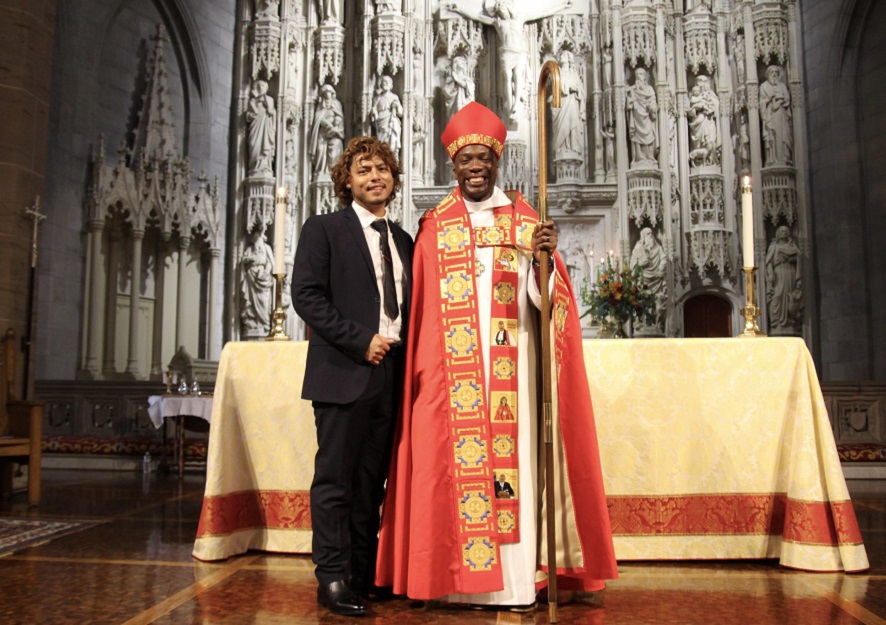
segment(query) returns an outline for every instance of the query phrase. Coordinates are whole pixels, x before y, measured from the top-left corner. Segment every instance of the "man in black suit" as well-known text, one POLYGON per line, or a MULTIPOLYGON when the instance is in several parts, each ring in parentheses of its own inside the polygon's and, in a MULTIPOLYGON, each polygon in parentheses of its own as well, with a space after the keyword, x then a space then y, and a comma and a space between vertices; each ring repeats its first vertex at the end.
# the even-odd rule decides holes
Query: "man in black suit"
POLYGON ((398 410, 402 382, 409 302, 413 243, 409 234, 387 218, 387 206, 400 188, 400 168, 389 146, 372 137, 359 137, 350 141, 332 172, 336 192, 343 206, 338 212, 310 217, 304 224, 297 247, 292 278, 292 300, 296 311, 309 327, 309 345, 302 397, 313 402, 318 444, 311 493, 313 539, 312 550, 318 581, 318 602, 338 614, 360 616, 367 610, 362 597, 375 592, 374 579, 379 523, 379 509, 382 502, 394 421, 398 410))

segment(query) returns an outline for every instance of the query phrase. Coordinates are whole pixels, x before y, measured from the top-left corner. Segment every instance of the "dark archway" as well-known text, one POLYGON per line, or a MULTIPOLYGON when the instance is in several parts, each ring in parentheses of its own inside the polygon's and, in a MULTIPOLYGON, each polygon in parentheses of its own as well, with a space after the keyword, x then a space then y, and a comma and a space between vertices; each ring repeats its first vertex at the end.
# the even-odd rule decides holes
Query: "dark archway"
POLYGON ((732 309, 730 303, 726 300, 713 294, 701 294, 688 299, 685 303, 683 309, 683 316, 684 336, 688 338, 715 338, 732 336, 732 309))

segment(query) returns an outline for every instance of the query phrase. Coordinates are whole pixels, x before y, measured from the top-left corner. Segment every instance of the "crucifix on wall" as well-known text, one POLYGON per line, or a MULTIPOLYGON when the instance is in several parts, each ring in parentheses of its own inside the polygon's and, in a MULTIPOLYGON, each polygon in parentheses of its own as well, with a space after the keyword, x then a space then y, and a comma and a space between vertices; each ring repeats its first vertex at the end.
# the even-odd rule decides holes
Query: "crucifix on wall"
POLYGON ((30 399, 29 388, 30 384, 31 356, 33 346, 34 308, 36 289, 36 271, 39 250, 38 245, 40 223, 48 216, 40 211, 40 198, 38 195, 33 204, 25 209, 25 215, 33 221, 30 258, 26 318, 26 329, 22 336, 21 350, 24 354, 23 365, 23 377, 22 398, 30 399))

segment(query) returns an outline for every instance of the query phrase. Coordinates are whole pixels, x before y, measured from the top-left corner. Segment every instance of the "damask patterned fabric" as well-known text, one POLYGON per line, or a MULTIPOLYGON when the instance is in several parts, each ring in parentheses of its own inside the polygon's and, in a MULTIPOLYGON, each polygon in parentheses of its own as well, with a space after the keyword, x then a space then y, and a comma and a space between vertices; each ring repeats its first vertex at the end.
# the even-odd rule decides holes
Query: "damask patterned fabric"
POLYGON ((317 447, 313 411, 310 402, 300 399, 307 352, 307 342, 256 342, 228 342, 222 353, 214 395, 212 425, 210 432, 205 496, 193 554, 199 560, 220 560, 252 549, 291 553, 309 553, 311 548, 309 490, 313 474, 313 462, 317 447))
POLYGON ((810 354, 800 338, 732 339, 585 340, 584 351, 595 410, 606 490, 611 509, 615 549, 618 559, 699 559, 778 558, 783 566, 809 570, 865 570, 869 565, 837 453, 833 433, 810 354))
MULTIPOLYGON (((814 571, 863 571, 869 566, 811 357, 801 338, 763 338, 759 339, 681 339, 585 340, 584 353, 595 414, 606 493, 609 502, 616 555, 619 560, 777 558, 783 566, 814 571)), ((248 342, 227 344, 222 355, 214 399, 205 499, 193 555, 200 560, 219 560, 253 549, 292 553, 309 553, 311 540, 308 494, 316 445, 311 403, 299 400, 307 343, 248 342)))

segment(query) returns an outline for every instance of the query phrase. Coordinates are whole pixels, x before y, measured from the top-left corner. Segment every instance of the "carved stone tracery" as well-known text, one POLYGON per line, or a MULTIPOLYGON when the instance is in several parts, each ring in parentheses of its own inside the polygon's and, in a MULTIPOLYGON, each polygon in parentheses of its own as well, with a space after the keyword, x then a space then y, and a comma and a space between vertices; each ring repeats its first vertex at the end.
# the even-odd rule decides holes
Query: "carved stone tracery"
POLYGON ((623 46, 625 62, 632 67, 637 67, 639 63, 648 66, 654 64, 656 59, 655 10, 649 6, 630 6, 625 9, 623 15, 623 46))
POLYGON ((375 69, 379 74, 386 72, 395 75, 405 66, 404 35, 406 31, 406 18, 401 14, 393 12, 388 12, 376 16, 372 22, 372 36, 375 53, 375 69))
POLYGON ((253 24, 253 35, 250 47, 250 56, 252 60, 252 68, 251 75, 254 80, 262 76, 270 76, 278 72, 280 67, 280 49, 281 27, 277 13, 266 13, 258 14, 253 24))
POLYGON ((663 208, 661 185, 662 174, 660 170, 644 170, 632 169, 628 174, 628 215, 639 229, 645 221, 654 227, 662 220, 663 208))
POLYGON ((789 54, 787 19, 784 3, 778 2, 765 2, 754 5, 753 13, 754 23, 754 47, 756 57, 765 64, 776 63, 783 65, 787 62, 789 54))
POLYGON ((341 76, 344 59, 344 53, 343 49, 345 32, 343 27, 337 23, 325 23, 317 29, 315 36, 315 47, 317 51, 316 60, 316 83, 328 81, 337 85, 341 76))
MULTIPOLYGON (((213 281, 219 279, 217 262, 223 240, 220 223, 220 201, 217 177, 212 185, 205 171, 200 174, 196 192, 191 191, 192 175, 189 159, 180 152, 169 96, 164 48, 170 41, 162 24, 157 30, 147 70, 141 108, 131 147, 122 141, 114 164, 106 162, 104 138, 99 136, 87 198, 91 275, 84 316, 89 320, 84 358, 84 375, 97 379, 126 375, 139 380, 158 374, 165 331, 174 335, 172 343, 184 342, 182 325, 185 310, 211 323, 212 310, 221 307, 221 301, 213 299, 203 304, 194 297, 193 284, 207 283, 211 297, 215 292, 213 281), (161 289, 166 259, 177 253, 178 280, 171 294, 176 312, 175 319, 164 319, 164 290, 157 291, 149 302, 142 294, 147 289, 161 289), (116 318, 105 319, 105 328, 98 325, 102 317, 94 308, 109 300, 116 303, 112 309, 122 326, 128 329, 128 336, 117 335, 113 330, 118 323, 116 318), (148 327, 155 328, 149 353, 142 351, 142 314, 151 320, 148 327), (119 305, 125 287, 126 306, 119 305), (124 373, 120 358, 126 361, 124 373), (175 238, 177 245, 166 245, 175 238)), ((189 337, 191 351, 198 353, 196 341, 189 337)))
MULTIPOLYGON (((414 231, 421 211, 432 206, 453 185, 451 163, 438 141, 441 131, 458 108, 475 99, 493 109, 508 126, 508 140, 499 172, 498 186, 518 189, 532 200, 538 163, 535 123, 538 117, 534 78, 545 61, 553 58, 578 75, 582 89, 560 91, 570 107, 566 116, 549 111, 549 198, 557 198, 554 210, 577 229, 586 226, 626 259, 643 229, 651 228, 668 255, 667 316, 677 310, 673 302, 699 286, 736 290, 735 262, 738 197, 723 188, 736 189, 737 171, 761 172, 758 195, 765 220, 797 224, 803 213, 795 169, 776 170, 764 163, 766 152, 754 125, 761 124, 759 75, 745 65, 756 62, 781 65, 785 76, 796 74, 788 63, 790 2, 725 3, 700 0, 683 9, 655 0, 629 0, 615 4, 575 0, 565 9, 524 0, 461 3, 373 1, 344 6, 336 19, 316 19, 321 9, 305 11, 301 3, 290 0, 278 11, 293 71, 279 85, 280 142, 277 150, 287 187, 305 189, 303 207, 292 207, 293 241, 304 218, 338 209, 330 181, 317 175, 310 127, 320 105, 319 88, 333 87, 340 101, 345 135, 376 134, 394 143, 403 162, 404 189, 389 212, 414 231), (646 75, 649 117, 632 118, 637 105, 637 73, 642 68, 646 75), (513 89, 514 68, 527 68, 526 84, 513 89), (746 59, 745 36, 752 40, 755 59, 746 59), (387 123, 396 119, 400 132, 387 135, 387 123), (502 47, 522 32, 520 45, 502 47), (394 115, 380 108, 390 100, 394 115)), ((242 198, 243 223, 259 223, 271 231, 274 175, 245 186, 252 195, 242 198)), ((245 65, 277 89, 277 67, 261 42, 270 38, 255 25, 245 36, 261 35, 243 47, 254 57, 245 65)), ((801 101, 802 82, 784 79, 794 112, 801 101)), ((657 331, 674 332, 674 318, 668 317, 657 331)), ((759 231, 761 249, 770 233, 759 231)))
POLYGON ((686 15, 684 26, 684 53, 686 66, 693 74, 697 74, 704 69, 709 73, 715 72, 717 67, 716 20, 713 15, 705 13, 686 15))

